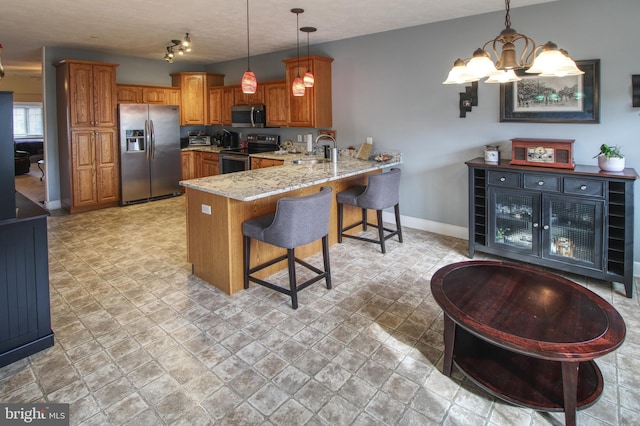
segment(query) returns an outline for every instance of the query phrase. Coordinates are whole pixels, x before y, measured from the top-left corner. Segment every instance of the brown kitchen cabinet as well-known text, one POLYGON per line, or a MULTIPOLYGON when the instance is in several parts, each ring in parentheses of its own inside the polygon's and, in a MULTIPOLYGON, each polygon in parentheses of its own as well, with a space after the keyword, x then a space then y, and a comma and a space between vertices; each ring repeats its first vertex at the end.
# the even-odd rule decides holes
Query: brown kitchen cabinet
POLYGON ((60 173, 60 193, 62 207, 73 213, 113 206, 119 203, 119 150, 117 137, 115 69, 118 65, 72 60, 63 60, 56 63, 59 165, 60 173))
POLYGON ((181 154, 182 176, 182 180, 188 180, 196 178, 195 161, 195 151, 182 151, 181 154))
POLYGON ((219 74, 196 72, 181 72, 171 74, 172 80, 172 86, 180 88, 180 95, 181 99, 180 106, 181 125, 204 125, 208 124, 209 104, 209 87, 216 86, 222 86, 224 83, 224 74, 219 74))
POLYGON ((244 94, 240 85, 234 86, 234 95, 233 97, 234 101, 233 105, 247 105, 264 104, 264 86, 258 82, 258 86, 254 94, 244 94))
POLYGON ((286 82, 288 105, 287 126, 293 127, 332 128, 332 105, 331 68, 332 58, 309 56, 284 60, 286 67, 286 82), (303 76, 307 69, 308 63, 315 78, 314 88, 306 88, 304 96, 294 96, 291 89, 293 81, 298 75, 303 76))
POLYGON ((231 108, 234 104, 234 98, 235 86, 221 86, 219 87, 212 87, 208 89, 209 91, 209 124, 214 125, 231 125, 231 108))
POLYGON ((180 88, 157 86, 141 86, 137 85, 117 84, 116 91, 117 103, 144 103, 153 104, 176 105, 180 105, 180 88))
POLYGON ((202 174, 200 177, 212 176, 219 175, 219 154, 217 153, 203 152, 202 155, 201 166, 202 174))
POLYGON ((284 160, 278 160, 266 158, 256 157, 251 157, 251 170, 256 169, 276 166, 280 166, 284 164, 284 160))
POLYGON ((287 125, 287 91, 286 80, 279 81, 267 82, 263 84, 265 108, 266 108, 266 116, 267 126, 272 127, 281 127, 287 125))

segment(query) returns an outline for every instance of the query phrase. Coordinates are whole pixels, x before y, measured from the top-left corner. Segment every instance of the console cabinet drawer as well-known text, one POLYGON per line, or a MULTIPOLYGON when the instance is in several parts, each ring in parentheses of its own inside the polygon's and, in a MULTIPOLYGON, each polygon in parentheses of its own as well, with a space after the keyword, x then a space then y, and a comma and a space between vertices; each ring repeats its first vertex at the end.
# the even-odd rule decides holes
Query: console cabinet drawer
POLYGON ((542 175, 524 174, 524 188, 529 189, 549 191, 558 192, 560 191, 560 183, 561 181, 559 177, 550 176, 546 175, 542 175))
POLYGON ((499 171, 489 171, 488 176, 488 183, 489 185, 505 187, 511 187, 515 188, 520 187, 520 173, 507 172, 499 171))
POLYGON ((568 178, 564 178, 564 193, 579 195, 603 197, 605 193, 604 182, 596 180, 582 179, 568 178))

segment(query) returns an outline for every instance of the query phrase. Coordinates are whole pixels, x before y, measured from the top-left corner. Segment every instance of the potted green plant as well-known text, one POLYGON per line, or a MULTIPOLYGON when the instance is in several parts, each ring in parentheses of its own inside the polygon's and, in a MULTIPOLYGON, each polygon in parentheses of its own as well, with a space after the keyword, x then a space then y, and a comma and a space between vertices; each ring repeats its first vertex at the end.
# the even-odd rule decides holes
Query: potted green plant
POLYGON ((600 147, 600 152, 593 157, 598 159, 598 165, 601 170, 609 172, 618 172, 622 171, 625 167, 625 161, 624 156, 621 152, 620 147, 616 146, 610 146, 606 144, 602 144, 600 147))

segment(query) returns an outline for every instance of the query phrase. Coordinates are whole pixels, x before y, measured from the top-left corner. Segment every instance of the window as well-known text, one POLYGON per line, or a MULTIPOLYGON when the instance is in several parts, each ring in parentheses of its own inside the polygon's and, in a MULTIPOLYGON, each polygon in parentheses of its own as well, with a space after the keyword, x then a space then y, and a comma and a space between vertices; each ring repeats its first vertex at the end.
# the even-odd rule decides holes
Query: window
POLYGON ((43 137, 43 108, 41 103, 14 103, 13 112, 14 138, 43 137))

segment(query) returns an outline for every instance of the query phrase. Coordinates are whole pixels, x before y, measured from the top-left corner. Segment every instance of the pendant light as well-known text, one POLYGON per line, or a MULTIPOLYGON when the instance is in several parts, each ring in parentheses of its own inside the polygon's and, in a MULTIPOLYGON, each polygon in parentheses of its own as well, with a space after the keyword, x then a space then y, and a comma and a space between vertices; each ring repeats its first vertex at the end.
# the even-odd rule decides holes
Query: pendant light
POLYGON ((562 77, 568 75, 577 75, 583 73, 565 51, 550 41, 539 47, 531 38, 517 32, 511 27, 510 14, 510 0, 505 0, 505 28, 493 39, 488 41, 474 52, 471 58, 456 60, 447 79, 443 84, 456 84, 473 82, 488 76, 487 83, 503 83, 521 80, 514 71, 523 69, 530 74, 538 74, 545 76, 562 77), (522 45, 522 52, 518 55, 516 44, 522 45))
POLYGON ((300 31, 307 33, 307 71, 303 78, 304 86, 311 89, 314 85, 314 76, 311 71, 310 64, 309 41, 309 33, 317 31, 316 27, 301 27, 300 31))
POLYGON ((247 70, 244 74, 241 80, 241 86, 243 94, 255 94, 257 87, 257 80, 255 75, 250 69, 250 56, 249 17, 249 0, 247 0, 247 39, 247 70))
POLYGON ((305 88, 303 80, 300 76, 300 65, 299 42, 299 30, 298 32, 299 24, 299 14, 304 12, 304 10, 299 8, 291 9, 291 12, 296 14, 296 24, 297 46, 297 56, 298 60, 297 71, 297 76, 294 80, 292 86, 292 90, 293 96, 304 96, 305 92, 305 88))

